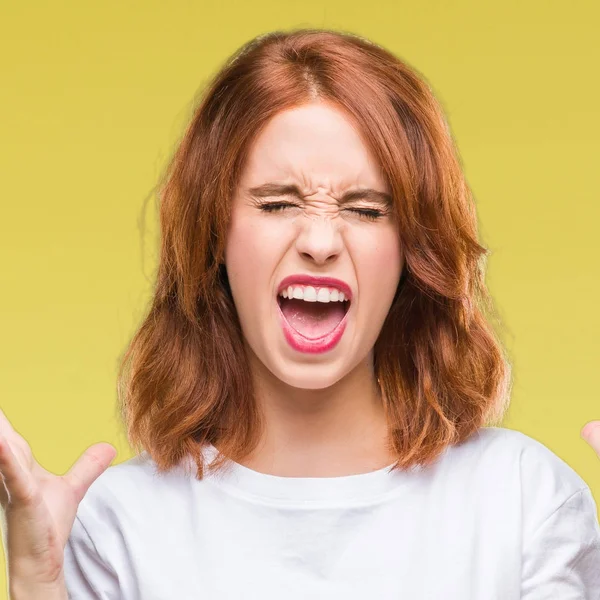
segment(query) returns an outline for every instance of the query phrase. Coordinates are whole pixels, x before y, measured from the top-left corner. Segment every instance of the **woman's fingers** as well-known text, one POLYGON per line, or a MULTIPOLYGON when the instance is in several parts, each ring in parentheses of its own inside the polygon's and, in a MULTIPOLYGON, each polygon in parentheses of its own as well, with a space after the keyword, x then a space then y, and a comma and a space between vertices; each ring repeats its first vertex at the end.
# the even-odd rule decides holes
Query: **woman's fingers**
POLYGON ((597 421, 590 421, 582 428, 581 433, 582 438, 592 447, 600 459, 600 421, 596 420, 597 421))
POLYGON ((1 409, 0 410, 0 434, 4 435, 8 435, 15 432, 10 422, 1 409))
POLYGON ((111 445, 105 442, 100 442, 89 447, 80 457, 67 473, 63 476, 64 480, 68 482, 75 493, 76 502, 79 503, 83 498, 91 484, 107 469, 117 454, 117 450, 111 445))
POLYGON ((4 508, 10 503, 13 504, 25 503, 31 500, 34 492, 34 488, 31 474, 26 472, 15 456, 8 441, 4 435, 0 435, 0 471, 3 481, 3 488, 0 492, 0 500, 4 508))

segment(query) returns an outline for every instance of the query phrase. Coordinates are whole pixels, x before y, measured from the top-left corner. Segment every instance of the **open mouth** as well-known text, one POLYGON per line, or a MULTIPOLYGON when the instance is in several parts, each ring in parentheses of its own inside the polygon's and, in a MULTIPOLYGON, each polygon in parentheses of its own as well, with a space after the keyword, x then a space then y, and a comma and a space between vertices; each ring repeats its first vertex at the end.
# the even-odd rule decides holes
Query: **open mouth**
POLYGON ((342 292, 328 288, 317 288, 307 287, 305 288, 293 288, 292 293, 293 297, 289 297, 289 290, 284 290, 283 294, 278 295, 277 300, 282 313, 288 323, 298 334, 310 340, 316 340, 328 336, 341 322, 349 309, 350 300, 345 298, 342 292))

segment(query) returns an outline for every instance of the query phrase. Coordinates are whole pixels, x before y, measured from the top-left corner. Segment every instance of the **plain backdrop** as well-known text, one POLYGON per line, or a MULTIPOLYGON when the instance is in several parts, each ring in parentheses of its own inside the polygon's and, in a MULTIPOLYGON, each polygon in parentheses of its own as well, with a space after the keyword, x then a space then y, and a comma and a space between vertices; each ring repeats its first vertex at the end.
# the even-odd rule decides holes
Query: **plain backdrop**
POLYGON ((118 447, 117 463, 133 456, 116 413, 116 365, 150 300, 157 255, 156 184, 192 112, 197 95, 233 51, 260 32, 304 26, 343 29, 368 37, 400 56, 426 78, 445 109, 477 204, 482 242, 491 250, 486 278, 505 326, 501 335, 513 361, 513 401, 504 426, 522 431, 544 443, 582 476, 600 502, 600 462, 578 433, 587 420, 600 419, 600 317, 599 310, 600 208, 597 171, 600 136, 600 86, 598 82, 600 5, 594 1, 402 1, 192 1, 1 1, 0 6, 0 288, 0 404, 13 426, 29 441, 38 460, 54 473, 64 473, 89 444, 105 440, 118 447))

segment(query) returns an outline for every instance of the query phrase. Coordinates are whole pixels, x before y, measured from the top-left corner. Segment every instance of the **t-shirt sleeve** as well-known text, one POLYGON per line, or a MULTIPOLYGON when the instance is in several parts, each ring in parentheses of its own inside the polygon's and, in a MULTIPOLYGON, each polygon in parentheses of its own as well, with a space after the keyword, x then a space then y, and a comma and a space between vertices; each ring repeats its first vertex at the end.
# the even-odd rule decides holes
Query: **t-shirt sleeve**
POLYGON ((108 563, 102 559, 94 542, 86 529, 79 516, 76 516, 70 536, 65 547, 64 560, 64 573, 69 600, 121 600, 121 595, 119 585, 118 576, 108 563))
POLYGON ((524 541, 521 600, 600 600, 600 527, 598 521, 597 508, 589 487, 585 487, 572 494, 545 518, 524 541))

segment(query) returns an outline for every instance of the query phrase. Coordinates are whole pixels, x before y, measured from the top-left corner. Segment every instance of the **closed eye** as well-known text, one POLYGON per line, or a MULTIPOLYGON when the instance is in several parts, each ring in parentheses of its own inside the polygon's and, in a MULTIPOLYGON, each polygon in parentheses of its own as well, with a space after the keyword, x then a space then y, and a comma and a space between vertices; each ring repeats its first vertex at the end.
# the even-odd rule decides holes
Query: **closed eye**
MULTIPOLYGON (((280 212, 287 208, 301 208, 298 204, 287 202, 261 202, 258 207, 262 211, 270 213, 276 212, 280 212)), ((344 210, 354 213, 369 220, 375 221, 386 214, 382 211, 377 209, 372 209, 351 207, 344 210)))
POLYGON ((275 203, 261 203, 259 206, 260 210, 267 212, 277 212, 282 210, 288 207, 298 207, 298 205, 296 204, 285 202, 279 202, 275 203))
POLYGON ((376 220, 384 215, 382 211, 375 209, 369 209, 349 208, 348 211, 353 212, 370 220, 376 220))

